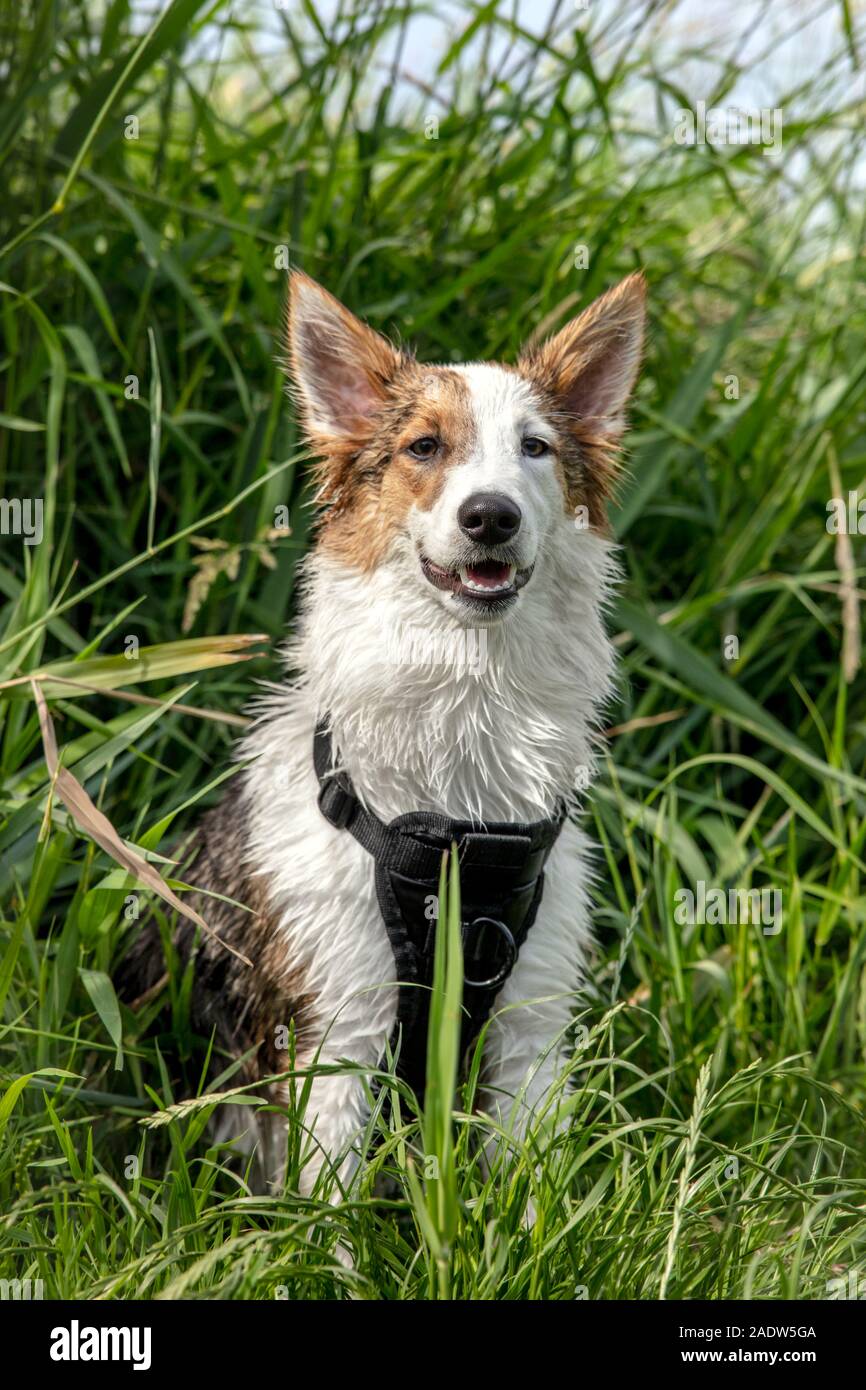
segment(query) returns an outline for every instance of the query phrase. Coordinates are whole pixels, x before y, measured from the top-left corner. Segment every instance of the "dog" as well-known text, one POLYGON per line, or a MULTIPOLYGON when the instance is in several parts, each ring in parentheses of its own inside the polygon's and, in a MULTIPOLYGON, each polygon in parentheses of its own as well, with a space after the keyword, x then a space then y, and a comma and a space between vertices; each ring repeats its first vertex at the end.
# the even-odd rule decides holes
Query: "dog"
MULTIPOLYGON (((319 517, 315 543, 304 563, 300 622, 285 655, 295 679, 263 695, 241 749, 244 766, 223 803, 204 815, 194 838, 187 879, 203 891, 191 900, 218 935, 253 962, 252 969, 185 922, 177 931, 178 950, 194 963, 192 1022, 229 1054, 253 1056, 246 1075, 269 1077, 286 1070, 285 1036, 293 1024, 297 1067, 348 1060, 375 1070, 395 1038, 402 987, 375 856, 321 800, 331 785, 374 827, 425 826, 474 828, 496 862, 481 878, 495 887, 508 865, 510 827, 548 826, 543 877, 536 875, 532 919, 521 940, 497 921, 494 931, 510 941, 509 972, 488 982, 480 1105, 519 1139, 544 1103, 559 1072, 591 941, 592 846, 573 816, 594 769, 600 718, 613 689, 615 662, 604 613, 619 570, 605 510, 616 479, 626 409, 640 367, 645 323, 645 281, 635 272, 544 341, 531 339, 515 364, 424 365, 371 329, 304 272, 289 277, 285 359, 316 473, 319 517)), ((326 1165, 345 1188, 356 1168, 371 1093, 362 1076, 346 1071, 314 1075, 306 1114, 314 1135, 301 1186, 310 1194, 326 1165)), ((157 934, 141 932, 125 963, 126 995, 145 991, 165 971, 157 934)), ((270 1182, 278 1182, 285 1153, 285 1120, 265 1135, 242 1111, 270 1182)), ((277 1082, 271 1095, 285 1105, 288 1085, 277 1082)))

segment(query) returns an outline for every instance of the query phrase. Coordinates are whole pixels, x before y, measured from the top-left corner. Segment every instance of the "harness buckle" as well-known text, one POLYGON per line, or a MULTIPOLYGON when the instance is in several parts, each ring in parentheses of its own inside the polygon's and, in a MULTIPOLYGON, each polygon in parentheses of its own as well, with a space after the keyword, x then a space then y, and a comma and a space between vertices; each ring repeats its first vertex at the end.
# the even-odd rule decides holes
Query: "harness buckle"
POLYGON ((322 783, 318 798, 318 805, 324 817, 336 828, 345 828, 351 819, 357 803, 355 795, 341 784, 337 776, 332 776, 322 783))
POLYGON ((518 948, 510 929, 503 921, 490 917, 480 916, 464 926, 464 954, 479 962, 482 952, 482 943, 486 928, 496 929, 506 947, 506 956, 497 973, 486 979, 479 980, 470 978, 464 971, 464 985, 471 988, 494 988, 502 984, 509 976, 518 958, 518 948), (474 934, 474 953, 470 944, 470 933, 474 934))

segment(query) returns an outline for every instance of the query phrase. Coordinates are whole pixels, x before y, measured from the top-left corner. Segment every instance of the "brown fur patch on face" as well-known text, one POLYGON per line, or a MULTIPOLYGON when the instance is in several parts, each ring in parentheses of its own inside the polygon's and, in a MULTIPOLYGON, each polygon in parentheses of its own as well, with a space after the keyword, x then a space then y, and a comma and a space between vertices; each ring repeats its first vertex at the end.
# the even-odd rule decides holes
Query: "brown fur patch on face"
POLYGON ((465 458, 473 442, 474 427, 467 384, 459 374, 445 367, 421 367, 411 354, 396 349, 308 276, 296 271, 291 276, 287 315, 288 364, 306 435, 317 458, 316 471, 322 546, 356 568, 367 572, 378 564, 411 505, 429 508, 442 488, 447 470, 465 458), (431 435, 442 445, 428 460, 413 458, 406 448, 416 439, 431 435))
POLYGON ((573 514, 580 505, 586 506, 590 525, 597 530, 608 531, 607 504, 613 494, 618 474, 619 445, 625 426, 624 411, 640 365, 644 330, 646 286, 642 274, 633 274, 605 294, 550 339, 540 344, 530 342, 518 361, 518 368, 534 387, 542 403, 543 411, 561 437, 560 462, 567 509, 573 514))
POLYGON ((322 546, 359 571, 368 572, 378 564, 413 504, 426 511, 436 502, 450 469, 467 460, 476 438, 468 385, 460 374, 444 367, 423 367, 414 361, 405 361, 388 389, 370 438, 353 447, 329 445, 322 460, 324 513, 321 520, 322 546), (436 454, 428 459, 415 459, 407 450, 414 441, 429 437, 440 442, 436 454))

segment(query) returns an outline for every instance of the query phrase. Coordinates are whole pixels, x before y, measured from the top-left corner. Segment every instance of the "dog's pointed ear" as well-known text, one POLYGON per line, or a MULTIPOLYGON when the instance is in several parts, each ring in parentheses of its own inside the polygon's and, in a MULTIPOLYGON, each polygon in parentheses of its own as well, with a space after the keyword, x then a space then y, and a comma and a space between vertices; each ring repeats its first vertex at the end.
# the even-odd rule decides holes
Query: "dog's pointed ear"
POLYGON ((313 279, 296 270, 290 276, 286 321, 287 363, 300 403, 307 432, 316 443, 362 438, 371 432, 373 423, 385 399, 387 387, 400 364, 401 356, 385 339, 362 322, 313 279))
POLYGON ((646 284, 642 273, 634 273, 603 295, 547 341, 537 344, 530 342, 521 355, 517 366, 546 392, 573 425, 592 436, 614 443, 623 431, 625 407, 635 383, 642 355, 645 323, 646 284))

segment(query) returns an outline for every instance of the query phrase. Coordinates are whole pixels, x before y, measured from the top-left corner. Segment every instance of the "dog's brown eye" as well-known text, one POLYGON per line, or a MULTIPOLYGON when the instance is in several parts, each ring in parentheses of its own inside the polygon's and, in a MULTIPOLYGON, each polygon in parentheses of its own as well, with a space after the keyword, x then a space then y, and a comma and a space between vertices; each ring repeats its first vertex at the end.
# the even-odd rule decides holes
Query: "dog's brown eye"
POLYGON ((550 447, 547 442, 539 437, 530 436, 523 439, 522 446, 524 453, 533 458, 542 456, 549 451, 550 447))
POLYGON ((425 436, 415 441, 408 446, 408 452, 418 459, 430 459, 438 451, 439 445, 439 441, 435 438, 431 436, 425 436))

